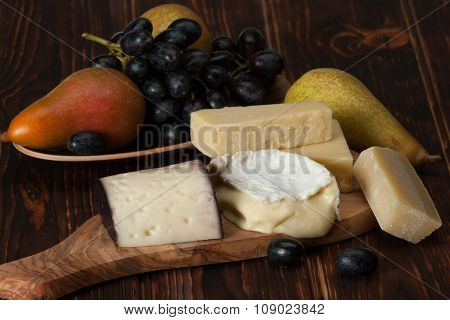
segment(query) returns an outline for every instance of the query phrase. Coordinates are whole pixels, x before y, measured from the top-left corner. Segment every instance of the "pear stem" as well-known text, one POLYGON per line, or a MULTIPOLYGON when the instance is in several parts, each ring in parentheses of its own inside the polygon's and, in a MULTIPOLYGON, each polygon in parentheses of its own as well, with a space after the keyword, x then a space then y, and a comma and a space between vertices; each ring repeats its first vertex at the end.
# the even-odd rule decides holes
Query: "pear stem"
POLYGON ((9 142, 9 141, 7 137, 6 132, 4 132, 0 134, 0 141, 3 142, 9 142))
POLYGON ((432 162, 437 161, 442 159, 443 158, 439 155, 428 155, 426 158, 426 162, 432 162))

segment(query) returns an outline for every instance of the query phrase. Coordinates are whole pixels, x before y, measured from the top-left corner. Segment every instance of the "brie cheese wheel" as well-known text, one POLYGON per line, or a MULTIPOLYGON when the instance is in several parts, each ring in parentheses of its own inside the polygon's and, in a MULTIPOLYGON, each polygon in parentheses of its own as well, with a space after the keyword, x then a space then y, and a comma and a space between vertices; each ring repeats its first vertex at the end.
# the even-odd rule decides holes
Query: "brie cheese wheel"
POLYGON ((213 180, 219 205, 225 217, 242 229, 267 233, 281 233, 298 238, 314 238, 326 235, 333 225, 337 217, 340 191, 333 175, 323 166, 306 157, 297 154, 270 149, 272 150, 248 151, 218 157, 212 160, 208 168, 213 174, 213 180))
POLYGON ((218 239, 222 237, 222 228, 214 192, 205 166, 199 161, 192 161, 165 167, 121 174, 107 177, 100 179, 99 188, 95 194, 94 205, 96 212, 101 214, 103 222, 110 235, 119 247, 134 247, 155 245, 213 239, 218 239))

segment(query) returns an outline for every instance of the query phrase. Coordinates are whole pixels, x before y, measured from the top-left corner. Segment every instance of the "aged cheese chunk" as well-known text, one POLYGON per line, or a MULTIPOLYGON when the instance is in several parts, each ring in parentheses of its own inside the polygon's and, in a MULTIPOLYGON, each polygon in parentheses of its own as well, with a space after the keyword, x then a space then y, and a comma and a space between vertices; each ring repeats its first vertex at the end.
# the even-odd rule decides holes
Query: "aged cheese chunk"
POLYGON ((339 202, 339 190, 335 179, 325 167, 301 155, 273 150, 262 150, 260 151, 248 151, 237 153, 232 156, 223 156, 213 159, 209 166, 210 171, 214 173, 213 180, 219 204, 224 216, 242 229, 267 233, 281 233, 300 238, 312 238, 324 236, 331 228, 336 218, 337 209, 339 202))
POLYGON ((354 166, 354 173, 382 230, 413 243, 417 243, 437 229, 443 224, 428 192, 412 166, 405 156, 400 153, 387 148, 371 147, 361 153, 354 166))
POLYGON ((191 114, 191 140, 195 147, 212 158, 224 154, 232 154, 239 151, 248 150, 254 150, 291 148, 330 140, 332 136, 331 119, 331 109, 322 103, 309 102, 311 103, 299 103, 241 107, 234 107, 218 109, 204 109, 191 114))
POLYGON ((101 215, 106 228, 117 245, 121 247, 134 247, 155 245, 221 238, 222 232, 221 223, 214 192, 206 169, 200 161, 192 161, 166 167, 121 174, 100 179, 99 189, 96 195, 95 208, 101 215))
POLYGON ((353 191, 353 187, 352 182, 353 176, 352 172, 353 168, 353 158, 341 128, 337 120, 332 120, 332 139, 326 142, 298 147, 297 148, 285 149, 282 151, 292 152, 306 156, 319 163, 325 166, 336 178, 340 191, 344 193, 351 192, 353 191))

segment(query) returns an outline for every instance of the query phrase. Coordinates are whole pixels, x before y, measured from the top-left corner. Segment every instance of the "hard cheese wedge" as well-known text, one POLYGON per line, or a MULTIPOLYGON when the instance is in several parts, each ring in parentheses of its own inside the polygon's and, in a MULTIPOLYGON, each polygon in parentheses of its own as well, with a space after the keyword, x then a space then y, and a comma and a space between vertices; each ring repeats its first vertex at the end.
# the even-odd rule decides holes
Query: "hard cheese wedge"
POLYGON ((354 165, 354 173, 382 230, 413 243, 417 243, 440 227, 442 223, 438 213, 430 196, 422 182, 407 158, 402 154, 387 148, 373 147, 362 152, 354 165))
POLYGON ((297 148, 285 149, 283 151, 296 153, 306 156, 319 163, 325 166, 336 178, 340 191, 344 193, 353 192, 353 187, 352 183, 353 175, 353 158, 341 128, 337 120, 332 120, 332 139, 326 142, 298 147, 297 148))
POLYGON ((272 150, 238 152, 232 156, 224 156, 213 159, 209 166, 210 171, 215 173, 213 180, 219 204, 224 216, 242 229, 267 233, 280 233, 299 238, 313 238, 325 236, 334 224, 339 202, 339 191, 335 178, 321 165, 305 157, 296 154, 272 150))
POLYGON ((228 108, 216 109, 204 109, 191 114, 191 140, 195 147, 210 157, 214 157, 225 154, 232 154, 239 151, 248 150, 278 149, 289 148, 328 141, 332 138, 331 117, 331 109, 322 103, 300 103, 228 108))
POLYGON ((214 192, 207 172, 203 164, 198 161, 191 161, 166 167, 121 174, 100 179, 99 189, 96 193, 95 210, 101 214, 104 224, 113 240, 121 247, 134 247, 155 245, 222 238, 222 232, 221 223, 214 192))

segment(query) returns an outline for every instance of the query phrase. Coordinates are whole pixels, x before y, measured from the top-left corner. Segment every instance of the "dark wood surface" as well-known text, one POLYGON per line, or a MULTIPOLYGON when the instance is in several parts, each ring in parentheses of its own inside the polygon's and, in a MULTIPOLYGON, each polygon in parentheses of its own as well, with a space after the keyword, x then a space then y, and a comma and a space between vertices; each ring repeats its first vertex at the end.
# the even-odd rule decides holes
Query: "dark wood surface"
MULTIPOLYGON (((432 154, 442 154, 443 160, 424 166, 419 172, 441 215, 444 226, 418 245, 410 244, 375 229, 359 238, 381 253, 378 271, 366 278, 348 278, 338 274, 333 262, 340 249, 366 245, 355 239, 311 250, 300 267, 283 269, 269 265, 266 259, 147 273, 101 284, 81 290, 65 298, 72 299, 129 299, 136 298, 159 299, 226 299, 230 298, 301 299, 442 299, 450 296, 449 271, 449 202, 450 198, 449 161, 449 49, 449 5, 444 0, 386 1, 216 0, 177 1, 192 7, 203 16, 213 33, 236 36, 245 26, 256 26, 264 31, 271 46, 280 50, 286 57, 286 74, 289 80, 294 80, 310 69, 317 67, 336 67, 345 69, 363 81, 432 154), (403 31, 440 7, 437 11, 409 30, 403 31)), ((102 52, 101 48, 82 40, 81 35, 85 30, 105 37, 122 28, 127 21, 163 1, 14 0, 1 1, 0 8, 0 131, 6 130, 9 121, 23 108, 52 89, 58 82, 74 71, 88 66, 88 58, 102 52)), ((139 165, 159 165, 194 156, 192 151, 177 152, 147 159, 148 163, 126 162, 71 164, 32 159, 18 153, 10 144, 1 145, 0 174, 0 263, 15 260, 43 250, 63 240, 92 215, 92 185, 98 177, 135 169, 139 165)))

